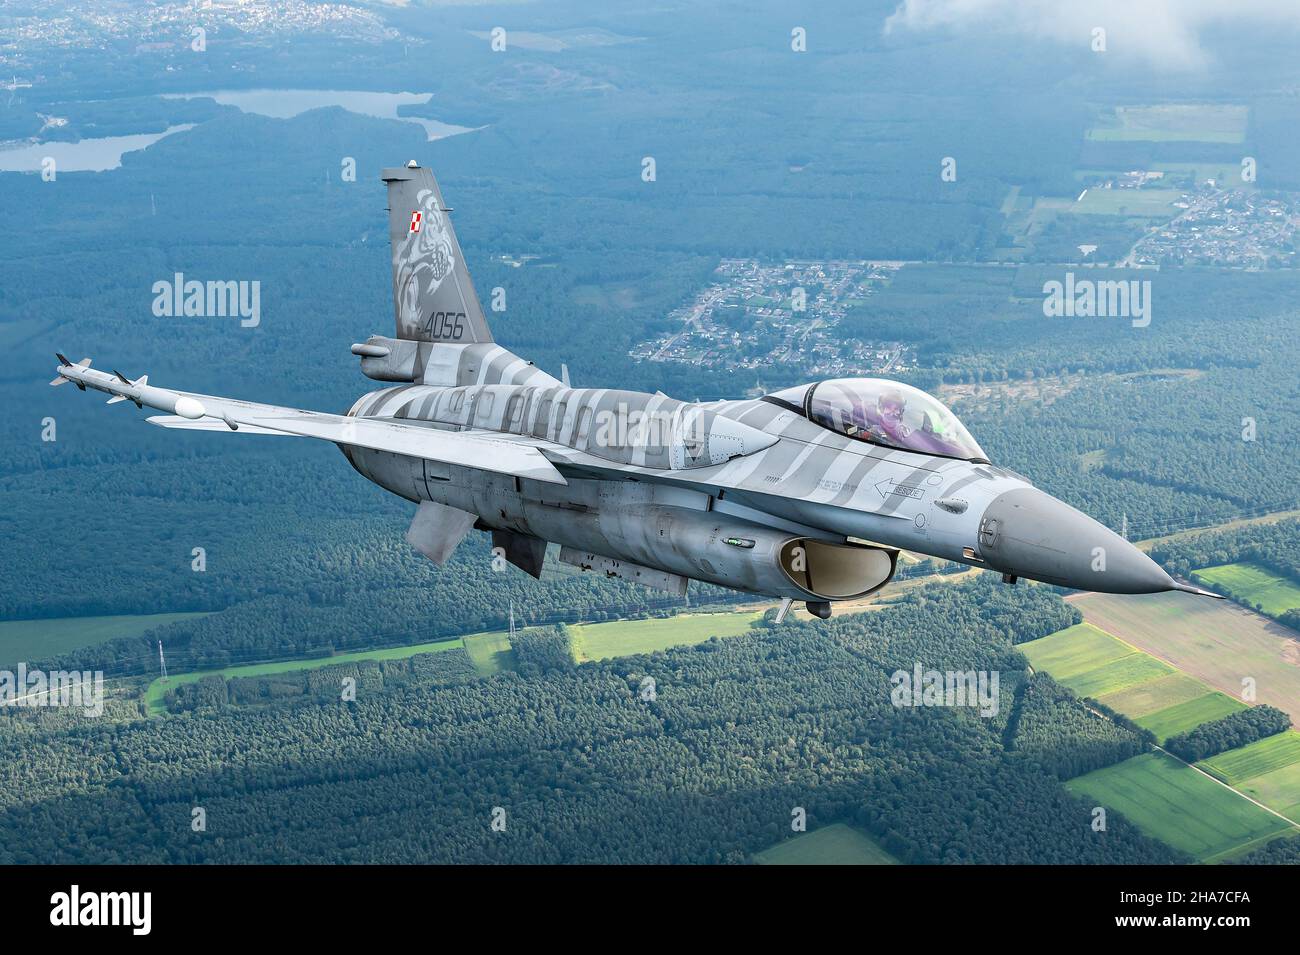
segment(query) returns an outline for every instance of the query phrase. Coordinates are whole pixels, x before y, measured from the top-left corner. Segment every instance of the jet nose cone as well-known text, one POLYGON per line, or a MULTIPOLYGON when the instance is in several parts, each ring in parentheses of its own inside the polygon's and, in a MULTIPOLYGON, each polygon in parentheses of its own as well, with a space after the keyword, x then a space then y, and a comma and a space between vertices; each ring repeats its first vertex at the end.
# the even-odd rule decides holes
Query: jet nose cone
POLYGON ((1034 488, 1019 488, 1000 495, 986 508, 979 528, 979 551, 987 563, 1004 572, 1080 590, 1125 594, 1154 593, 1176 589, 1178 585, 1149 557, 1113 531, 1056 498, 1034 488))

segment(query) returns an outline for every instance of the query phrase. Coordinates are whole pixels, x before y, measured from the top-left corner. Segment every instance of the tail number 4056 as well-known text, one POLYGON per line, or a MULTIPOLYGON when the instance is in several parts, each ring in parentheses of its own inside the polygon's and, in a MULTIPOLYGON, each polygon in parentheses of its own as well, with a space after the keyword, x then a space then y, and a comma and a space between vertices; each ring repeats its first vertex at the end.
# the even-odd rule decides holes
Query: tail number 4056
POLYGON ((461 340, 465 329, 466 312, 449 312, 439 311, 431 314, 425 326, 426 331, 432 340, 461 340))

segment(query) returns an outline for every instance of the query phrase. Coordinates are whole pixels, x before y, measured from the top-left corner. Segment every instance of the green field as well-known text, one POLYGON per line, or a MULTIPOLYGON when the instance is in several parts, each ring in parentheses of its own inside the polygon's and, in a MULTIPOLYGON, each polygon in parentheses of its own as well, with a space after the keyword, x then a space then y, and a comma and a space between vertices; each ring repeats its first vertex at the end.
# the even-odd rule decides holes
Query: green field
POLYGON ((1175 672, 1171 668, 1153 657, 1138 651, 1131 651, 1127 656, 1104 665, 1075 675, 1063 682, 1082 697, 1098 697, 1163 677, 1175 672))
POLYGON ((1140 725, 1154 733, 1162 743, 1171 736, 1187 731, 1207 721, 1218 719, 1245 708, 1245 704, 1216 691, 1207 691, 1202 696, 1148 714, 1134 720, 1140 725))
POLYGON ((1198 764, 1230 784, 1235 784, 1300 762, 1300 734, 1291 729, 1240 748, 1217 755, 1198 764))
POLYGON ((1154 170, 1160 170, 1171 173, 1189 173, 1198 185, 1202 185, 1213 179, 1217 183, 1230 183, 1233 189, 1254 189, 1256 184, 1241 181, 1242 166, 1238 163, 1208 162, 1153 162, 1147 168, 1154 170))
POLYGON ((1086 622, 1020 646, 1035 669, 1043 670, 1082 697, 1092 697, 1153 732, 1160 740, 1244 708, 1243 704, 1086 622))
POLYGON ((152 628, 177 621, 207 615, 207 611, 145 615, 125 615, 12 621, 0 622, 0 661, 8 663, 40 660, 110 640, 139 635, 152 628))
POLYGON ((761 618, 760 612, 731 612, 712 614, 683 614, 673 617, 609 622, 568 626, 577 662, 659 651, 676 646, 700 643, 714 636, 723 637, 737 636, 748 631, 751 623, 761 618))
POLYGON ((1063 682, 1072 677, 1120 659, 1132 653, 1133 649, 1090 624, 1082 623, 1018 646, 1036 670, 1046 670, 1057 680, 1063 682))
POLYGON ((1098 141, 1138 141, 1161 142, 1174 141, 1236 143, 1244 141, 1249 115, 1248 106, 1205 104, 1166 104, 1155 106, 1120 106, 1087 131, 1087 139, 1098 141))
POLYGON ((1169 219, 1181 211, 1172 204, 1181 200, 1184 194, 1178 190, 1146 188, 1141 189, 1117 188, 1106 189, 1093 187, 1087 190, 1082 199, 1077 201, 1065 211, 1087 215, 1118 215, 1164 219, 1169 219))
POLYGON ((514 651, 509 642, 508 633, 504 631, 494 631, 470 635, 463 637, 464 646, 475 667, 481 675, 489 676, 515 667, 514 651))
POLYGON ((1097 697, 1103 704, 1136 720, 1176 705, 1196 700, 1210 692, 1204 683, 1179 671, 1139 684, 1097 697))
POLYGON ((1236 601, 1252 608, 1257 604, 1262 606, 1263 612, 1271 616, 1278 616, 1290 609, 1300 607, 1300 587, 1294 582, 1259 566, 1248 563, 1235 563, 1198 570, 1192 576, 1201 581, 1213 585, 1236 601))
POLYGON ((1197 765, 1245 793, 1296 821, 1300 821, 1300 734, 1293 730, 1283 732, 1240 748, 1215 756, 1197 765))
POLYGON ((1233 852, 1289 828, 1285 822, 1187 765, 1163 753, 1147 753, 1067 782, 1067 788, 1090 804, 1103 806, 1109 811, 1119 813, 1153 837, 1204 861, 1233 852))
POLYGON ((1190 597, 1176 592, 1147 595, 1084 594, 1068 598, 1070 603, 1083 612, 1085 619, 1129 644, 1152 653, 1178 669, 1235 699, 1241 694, 1245 676, 1256 680, 1258 702, 1271 704, 1291 714, 1294 722, 1300 712, 1300 668, 1295 664, 1297 645, 1294 632, 1271 620, 1231 602, 1190 597))
POLYGON ((1295 822, 1300 823, 1300 762, 1260 775, 1239 784, 1235 787, 1295 822))
MULTIPOLYGON (((748 632, 751 623, 762 616, 760 612, 732 612, 711 614, 684 614, 669 618, 606 622, 569 626, 575 658, 579 662, 657 651, 676 646, 703 642, 713 636, 728 637, 748 632)), ((367 660, 402 659, 416 654, 464 647, 480 675, 489 676, 515 667, 514 652, 504 631, 491 631, 445 640, 408 646, 339 654, 335 656, 273 662, 172 675, 167 683, 155 679, 147 688, 145 699, 151 713, 164 713, 163 697, 168 689, 180 683, 194 682, 207 675, 218 674, 227 678, 258 676, 367 660)))
POLYGON ((1172 669, 1158 660, 1131 647, 1095 627, 1083 623, 1019 646, 1036 670, 1044 670, 1059 682, 1083 697, 1099 697, 1171 675, 1172 669))
POLYGON ((180 684, 195 682, 208 675, 220 675, 227 678, 263 676, 293 671, 371 660, 384 660, 401 659, 422 653, 438 652, 462 647, 464 643, 460 637, 449 640, 399 647, 344 653, 326 657, 282 661, 176 674, 169 677, 165 683, 160 677, 151 682, 146 692, 145 701, 151 713, 160 714, 164 712, 163 697, 168 690, 180 684))
POLYGON ((858 830, 843 824, 833 824, 810 832, 797 835, 756 854, 753 859, 758 864, 795 865, 886 865, 897 864, 897 860, 880 847, 868 836, 858 830))

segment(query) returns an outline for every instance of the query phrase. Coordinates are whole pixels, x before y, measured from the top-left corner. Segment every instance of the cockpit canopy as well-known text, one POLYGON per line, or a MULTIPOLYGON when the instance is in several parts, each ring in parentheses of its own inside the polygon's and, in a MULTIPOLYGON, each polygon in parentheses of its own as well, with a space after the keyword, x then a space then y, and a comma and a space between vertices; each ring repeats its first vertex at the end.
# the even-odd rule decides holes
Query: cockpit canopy
POLYGON ((985 462, 989 460, 978 444, 952 412, 934 397, 916 388, 892 380, 869 378, 850 378, 829 380, 787 389, 770 396, 775 401, 798 410, 814 423, 852 438, 894 449, 985 462))

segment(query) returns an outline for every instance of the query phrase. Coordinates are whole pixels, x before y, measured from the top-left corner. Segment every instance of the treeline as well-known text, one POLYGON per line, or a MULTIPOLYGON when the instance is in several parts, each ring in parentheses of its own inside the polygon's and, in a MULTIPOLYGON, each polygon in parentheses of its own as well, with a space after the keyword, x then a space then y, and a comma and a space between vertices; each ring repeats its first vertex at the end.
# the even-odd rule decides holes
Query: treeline
POLYGON ((1287 730, 1291 724, 1290 715, 1270 705, 1262 704, 1202 724, 1192 729, 1169 738, 1163 747, 1186 762, 1196 762, 1229 750, 1235 749, 1287 730))
POLYGON ((1045 672, 1035 672, 1027 682, 1019 702, 1009 737, 1009 749, 1022 755, 1058 779, 1066 780, 1141 754, 1149 748, 1151 733, 1144 734, 1090 710, 1092 700, 1083 705, 1072 691, 1060 685, 1045 672))
MULTIPOLYGON (((172 672, 214 669, 244 663, 332 655, 336 652, 413 644, 476 632, 507 629, 511 611, 521 626, 634 617, 683 609, 689 602, 722 604, 744 599, 744 594, 693 582, 688 598, 590 574, 550 560, 540 582, 512 567, 493 569, 486 535, 473 532, 447 564, 438 568, 409 549, 401 535, 401 523, 371 516, 302 523, 298 532, 312 537, 289 539, 267 527, 260 535, 227 527, 228 538, 212 545, 207 573, 193 573, 187 568, 166 573, 179 589, 192 577, 195 591, 259 572, 251 557, 259 551, 272 555, 259 590, 275 592, 249 595, 216 613, 159 626, 137 636, 112 640, 42 661, 46 669, 100 669, 110 677, 156 673, 158 640, 162 642, 172 672), (239 569, 222 569, 229 560, 239 569)), ((168 608, 160 599, 154 611, 168 608)))
POLYGON ((1152 547, 1151 556, 1172 572, 1187 576, 1196 570, 1238 562, 1247 562, 1259 565, 1300 584, 1300 519, 1292 518, 1271 523, 1258 523, 1217 531, 1210 531, 1158 542, 1152 547))
MULTIPOLYGON (((667 652, 446 685, 413 673, 405 686, 385 675, 382 693, 359 690, 355 701, 341 701, 333 674, 320 674, 322 701, 307 693, 244 706, 211 704, 162 719, 94 722, 0 737, 0 862, 742 862, 788 833, 791 808, 803 807, 812 826, 843 819, 861 825, 903 860, 917 862, 1166 863, 1182 857, 1117 818, 1103 840, 1090 831, 1088 807, 1065 792, 1055 775, 1005 745, 1006 717, 990 719, 969 708, 895 706, 888 674, 921 662, 928 668, 1025 674, 1013 642, 1038 631, 1040 590, 966 583, 923 588, 882 611, 771 628, 667 652), (191 830, 193 807, 206 809, 207 831, 191 830), (34 844, 23 833, 60 831, 61 839, 34 844), (653 700, 637 692, 647 675, 657 684, 653 700), (490 825, 497 809, 504 811, 505 831, 490 825)), ((1071 723, 1056 745, 1096 749, 1071 723)), ((1035 719, 1033 738, 1050 751, 1050 722, 1035 719)))
POLYGON ((1276 838, 1250 853, 1232 859, 1226 860, 1226 864, 1237 865, 1300 865, 1300 835, 1287 838, 1276 838))
POLYGON ((179 684, 163 696, 165 704, 170 712, 182 712, 228 705, 252 705, 293 701, 308 701, 320 704, 345 700, 349 691, 356 698, 364 694, 378 693, 410 686, 440 686, 477 679, 479 675, 466 650, 459 648, 413 655, 402 659, 357 661, 267 675, 229 678, 214 674, 193 682, 179 684))
POLYGON ((571 669, 574 665, 571 636, 563 623, 550 627, 529 628, 517 631, 512 642, 520 674, 526 677, 542 674, 552 671, 571 669))

